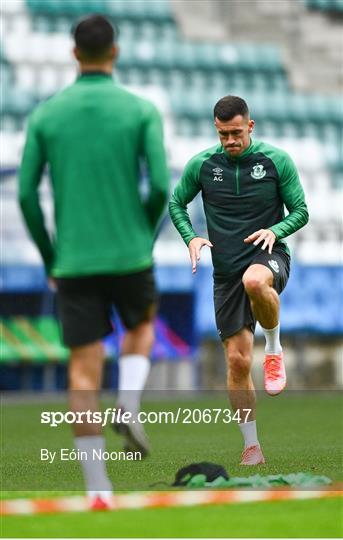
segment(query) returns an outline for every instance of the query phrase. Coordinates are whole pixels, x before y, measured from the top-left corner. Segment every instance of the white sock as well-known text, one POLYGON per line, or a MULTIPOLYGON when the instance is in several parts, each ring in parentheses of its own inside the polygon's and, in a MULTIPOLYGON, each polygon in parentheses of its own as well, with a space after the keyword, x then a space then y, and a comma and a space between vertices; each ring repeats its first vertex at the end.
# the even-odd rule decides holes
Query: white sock
POLYGON ((244 439, 245 447, 246 448, 252 446, 256 446, 256 445, 260 446, 257 435, 256 420, 244 423, 240 423, 239 426, 244 439))
POLYGON ((105 449, 105 444, 104 437, 99 435, 100 436, 85 436, 75 437, 75 447, 81 452, 85 452, 88 458, 80 460, 82 468, 88 495, 93 497, 97 494, 105 495, 107 499, 112 493, 112 485, 108 477, 104 460, 97 459, 93 459, 93 449, 103 452, 105 449))
POLYGON ((280 342, 280 323, 274 328, 270 329, 266 329, 262 327, 262 330, 264 334, 266 340, 265 351, 268 354, 279 354, 282 352, 282 348, 280 342))
POLYGON ((134 354, 121 356, 119 360, 119 382, 118 405, 131 412, 137 413, 140 407, 140 403, 141 395, 145 385, 150 369, 150 362, 148 358, 142 355, 134 354))
POLYGON ((89 490, 88 489, 87 494, 89 498, 94 499, 98 496, 100 496, 102 500, 107 502, 110 503, 112 499, 113 494, 112 491, 106 490, 107 491, 101 490, 89 490))

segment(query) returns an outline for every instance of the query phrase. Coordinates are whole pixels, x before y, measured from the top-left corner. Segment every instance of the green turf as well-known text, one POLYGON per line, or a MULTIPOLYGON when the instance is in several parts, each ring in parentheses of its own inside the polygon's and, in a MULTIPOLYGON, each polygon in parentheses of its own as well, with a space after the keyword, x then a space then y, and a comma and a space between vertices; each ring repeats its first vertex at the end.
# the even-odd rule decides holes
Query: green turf
MULTIPOLYGON (((237 424, 208 424, 148 425, 147 429, 153 448, 151 456, 143 462, 108 462, 108 469, 116 491, 135 490, 148 490, 152 483, 162 480, 170 484, 178 468, 192 462, 205 460, 223 464, 232 476, 246 476, 252 474, 268 474, 306 472, 329 476, 333 481, 342 481, 342 399, 337 393, 289 393, 275 398, 258 395, 258 422, 260 439, 267 461, 266 465, 247 469, 238 465, 242 444, 237 424)), ((2 535, 9 537, 54 537, 166 537, 171 536, 180 537, 250 537, 339 537, 342 533, 342 507, 339 499, 287 502, 257 503, 223 506, 122 511, 96 514, 69 514, 29 516, 9 516, 4 518, 2 535)), ((73 446, 70 426, 55 428, 40 425, 40 411, 45 410, 67 410, 67 406, 55 403, 46 404, 18 403, 2 406, 2 498, 33 497, 48 497, 84 493, 79 462, 57 462, 51 465, 40 462, 39 448, 55 449, 73 446)), ((149 402, 144 405, 146 410, 174 410, 179 406, 194 408, 228 407, 227 402, 218 396, 197 399, 192 396, 189 400, 149 402)), ((108 427, 105 431, 108 450, 121 450, 122 441, 108 427)), ((171 489, 162 485, 151 489, 171 489)), ((106 402, 103 407, 111 406, 115 403, 106 402)))
MULTIPOLYGON (((336 393, 296 394, 290 393, 276 398, 263 397, 258 399, 258 423, 260 439, 267 461, 266 465, 249 469, 249 474, 269 474, 307 472, 329 476, 333 481, 342 480, 342 419, 339 415, 343 399, 336 393)), ((69 491, 74 492, 84 490, 79 463, 57 461, 52 464, 41 462, 39 452, 41 447, 57 450, 61 447, 72 448, 73 444, 70 425, 54 428, 40 425, 40 410, 63 410, 62 404, 30 404, 3 405, 2 418, 3 427, 2 458, 3 497, 16 496, 15 491, 33 492, 54 491, 69 491)), ((143 462, 108 461, 108 468, 116 490, 147 490, 154 483, 160 481, 171 483, 178 468, 195 461, 212 461, 224 465, 232 476, 247 476, 247 469, 238 465, 242 446, 241 435, 236 424, 206 424, 150 425, 146 428, 152 443, 153 453, 143 462)), ((146 406, 147 410, 171 410, 180 405, 199 408, 228 406, 226 401, 221 402, 219 398, 208 398, 196 401, 154 402, 146 406)), ((122 450, 122 441, 108 426, 105 431, 108 450, 122 450)))
POLYGON ((147 538, 170 537, 261 537, 306 538, 341 537, 343 533, 342 520, 342 501, 338 499, 320 500, 236 504, 227 506, 134 510, 119 511, 108 513, 89 513, 30 516, 9 516, 3 519, 2 528, 2 536, 7 537, 115 537, 140 537, 147 538))

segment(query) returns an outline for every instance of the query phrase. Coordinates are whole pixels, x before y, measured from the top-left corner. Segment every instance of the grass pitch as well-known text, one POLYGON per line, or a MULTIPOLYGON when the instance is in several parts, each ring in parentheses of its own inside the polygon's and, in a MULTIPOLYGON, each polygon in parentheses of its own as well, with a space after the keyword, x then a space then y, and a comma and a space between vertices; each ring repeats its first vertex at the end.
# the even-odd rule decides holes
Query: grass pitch
POLYGON ((3 519, 2 528, 2 537, 66 537, 83 537, 87 538, 102 537, 120 538, 141 537, 146 538, 181 537, 228 538, 232 537, 321 538, 327 537, 338 538, 343 535, 342 514, 342 501, 338 499, 318 500, 240 504, 206 507, 147 509, 141 510, 125 510, 112 512, 29 516, 9 516, 3 519))
MULTIPOLYGON (((108 462, 108 470, 117 491, 146 490, 154 483, 160 481, 171 483, 177 469, 189 463, 203 460, 216 462, 225 466, 231 476, 247 476, 251 474, 269 474, 307 472, 328 476, 334 481, 342 481, 342 402, 338 393, 288 393, 277 398, 261 397, 258 401, 258 423, 260 440, 267 461, 266 465, 248 469, 238 466, 242 443, 237 424, 155 424, 146 426, 153 448, 151 456, 143 462, 108 462)), ((2 536, 9 537, 206 537, 339 537, 343 535, 341 499, 234 504, 222 506, 133 510, 123 510, 107 513, 95 513, 24 516, 5 516, 2 521, 2 536)), ((19 404, 3 405, 2 481, 4 498, 37 497, 82 493, 83 487, 79 463, 75 462, 46 464, 40 461, 38 451, 40 447, 53 448, 73 446, 70 427, 48 428, 39 424, 40 410, 68 410, 60 404, 19 404)), ((146 410, 171 410, 180 406, 193 408, 228 407, 218 396, 194 400, 152 402, 145 405, 146 410)), ((105 432, 108 450, 121 450, 121 441, 108 427, 105 432)), ((107 401, 104 406, 115 406, 107 401)), ((162 484, 160 489, 171 489, 162 484)))

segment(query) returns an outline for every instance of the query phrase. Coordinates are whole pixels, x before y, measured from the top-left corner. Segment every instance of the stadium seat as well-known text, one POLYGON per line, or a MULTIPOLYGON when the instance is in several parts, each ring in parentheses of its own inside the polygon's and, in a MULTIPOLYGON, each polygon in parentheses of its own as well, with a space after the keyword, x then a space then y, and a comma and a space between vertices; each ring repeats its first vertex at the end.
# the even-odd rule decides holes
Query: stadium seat
POLYGON ((59 328, 59 326, 55 318, 49 317, 39 317, 37 318, 31 319, 31 323, 38 334, 50 345, 51 349, 51 353, 56 360, 64 361, 68 359, 69 353, 67 349, 63 346, 61 342, 61 338, 59 328))
POLYGON ((325 13, 333 13, 343 14, 343 0, 305 0, 306 7, 309 9, 317 10, 321 11, 325 13))
POLYGON ((39 361, 43 361, 46 357, 42 350, 37 345, 23 330, 20 324, 18 325, 15 319, 7 319, 4 323, 5 325, 4 336, 7 342, 11 344, 12 348, 15 348, 17 356, 16 360, 17 359, 24 360, 39 361))
POLYGON ((305 121, 310 115, 310 106, 309 101, 307 97, 299 93, 291 93, 287 98, 288 104, 288 108, 287 115, 288 119, 294 122, 301 123, 305 121))
POLYGON ((18 87, 4 87, 2 93, 2 114, 11 114, 14 116, 23 116, 29 114, 33 108, 35 104, 33 97, 28 93, 24 91, 18 87))
POLYGON ((206 70, 209 69, 213 72, 213 68, 216 64, 218 53, 218 44, 212 43, 208 43, 204 42, 202 43, 198 43, 194 44, 194 56, 197 69, 202 69, 206 70))
POLYGON ((65 362, 69 357, 69 353, 67 349, 62 346, 57 323, 55 319, 51 317, 28 318, 24 317, 5 318, 1 322, 1 332, 5 356, 2 360, 42 362, 55 361, 60 361, 65 362))
POLYGON ((332 165, 330 169, 331 177, 331 181, 333 189, 337 190, 341 190, 343 187, 343 159, 339 160, 341 161, 338 161, 332 165))
POLYGON ((8 64, 3 61, 1 61, 1 68, 0 66, 1 72, 1 82, 2 88, 6 88, 11 86, 13 82, 13 73, 11 68, 8 64))
POLYGON ((144 0, 137 0, 133 1, 121 0, 110 1, 102 0, 48 0, 26 0, 26 4, 29 10, 33 13, 43 13, 57 16, 62 14, 72 17, 78 16, 87 13, 103 13, 106 15, 113 16, 119 19, 123 18, 135 20, 149 19, 159 21, 171 20, 171 14, 169 2, 165 0, 155 0, 151 3, 144 0))

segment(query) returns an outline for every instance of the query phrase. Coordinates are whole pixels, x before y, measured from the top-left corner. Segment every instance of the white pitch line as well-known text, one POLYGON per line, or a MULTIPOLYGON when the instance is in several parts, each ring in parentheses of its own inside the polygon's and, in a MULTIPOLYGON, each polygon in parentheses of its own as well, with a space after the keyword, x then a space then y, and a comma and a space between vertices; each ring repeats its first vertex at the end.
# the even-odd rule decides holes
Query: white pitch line
MULTIPOLYGON (((301 490, 265 490, 261 491, 253 490, 207 491, 165 492, 148 492, 114 495, 111 502, 111 510, 168 507, 225 504, 293 500, 333 497, 342 497, 343 491, 333 490, 313 490, 309 491, 301 490)), ((44 513, 75 512, 82 512, 90 510, 88 497, 83 496, 68 497, 42 500, 36 499, 27 499, 5 500, 1 501, 1 515, 24 515, 44 513)))

